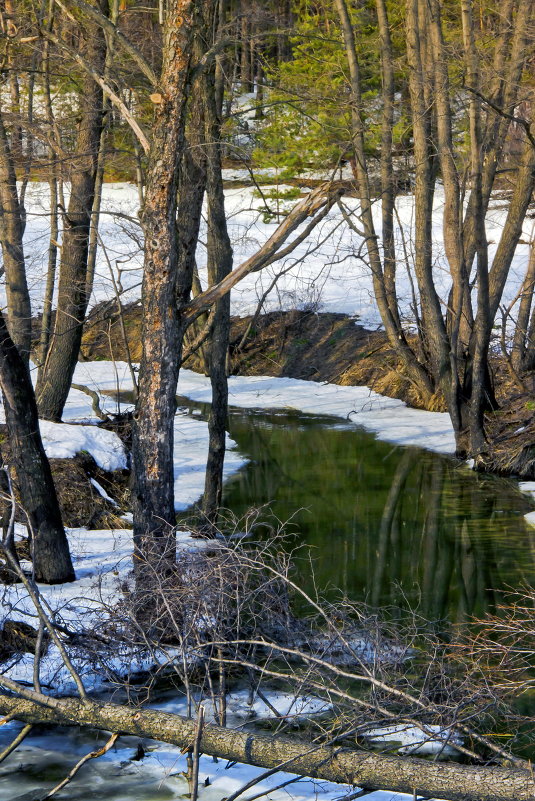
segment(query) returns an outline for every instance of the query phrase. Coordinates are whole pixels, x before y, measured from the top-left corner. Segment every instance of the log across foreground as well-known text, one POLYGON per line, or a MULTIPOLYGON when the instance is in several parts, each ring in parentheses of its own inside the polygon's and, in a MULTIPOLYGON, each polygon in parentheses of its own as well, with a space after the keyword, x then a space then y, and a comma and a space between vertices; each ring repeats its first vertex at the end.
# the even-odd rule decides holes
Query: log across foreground
MULTIPOLYGON (((398 791, 451 801, 533 801, 535 797, 535 778, 532 772, 516 768, 466 766, 455 763, 433 762, 415 758, 387 756, 356 750, 332 747, 319 747, 311 752, 311 744, 292 738, 232 730, 214 725, 206 725, 202 732, 201 749, 203 753, 264 768, 275 768, 284 764, 284 769, 295 774, 358 786, 364 789, 398 791)), ((127 706, 73 698, 56 699, 35 694, 39 701, 0 693, 0 713, 23 722, 89 727, 166 742, 185 749, 194 745, 196 721, 160 711, 131 708, 127 706)))

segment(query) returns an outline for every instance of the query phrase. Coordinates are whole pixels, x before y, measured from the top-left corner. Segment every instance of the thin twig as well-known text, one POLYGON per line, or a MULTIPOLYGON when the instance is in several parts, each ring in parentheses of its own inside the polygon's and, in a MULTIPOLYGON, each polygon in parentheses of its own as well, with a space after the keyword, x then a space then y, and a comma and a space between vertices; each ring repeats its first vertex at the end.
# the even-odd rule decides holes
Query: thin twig
POLYGON ((0 753, 0 763, 4 761, 18 746, 23 741, 33 728, 33 724, 26 724, 8 746, 0 753))
POLYGON ((92 759, 100 757, 109 751, 113 746, 119 737, 119 733, 113 733, 104 746, 96 750, 89 753, 80 759, 65 778, 44 796, 38 801, 45 801, 51 798, 66 786, 76 775, 83 766, 85 764, 92 759))

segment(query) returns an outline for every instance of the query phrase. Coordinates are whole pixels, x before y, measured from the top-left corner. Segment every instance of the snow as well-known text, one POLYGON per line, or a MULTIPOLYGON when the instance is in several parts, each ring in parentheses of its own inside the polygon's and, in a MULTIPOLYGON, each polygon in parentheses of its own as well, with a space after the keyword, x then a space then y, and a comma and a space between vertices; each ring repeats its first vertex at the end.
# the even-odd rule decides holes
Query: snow
MULTIPOLYGON (((185 510, 199 499, 204 489, 205 468, 208 451, 209 438, 207 422, 188 415, 182 410, 178 410, 174 426, 174 465, 175 487, 175 507, 177 511, 185 510)), ((100 393, 122 391, 128 392, 133 389, 130 371, 127 363, 102 361, 100 362, 79 362, 75 370, 74 383, 83 384, 100 393)), ((86 394, 77 390, 71 390, 65 407, 64 418, 71 420, 91 418, 90 400, 86 394)), ((224 469, 224 478, 228 478, 243 466, 246 460, 237 452, 235 442, 227 435, 227 450, 224 469)), ((111 397, 101 394, 101 406, 106 412, 113 413, 125 409, 132 404, 119 404, 111 397)))
MULTIPOLYGON (((59 458, 64 459, 73 458, 77 453, 86 452, 92 456, 99 467, 105 470, 110 471, 126 469, 127 465, 127 457, 123 444, 118 436, 113 432, 91 425, 72 425, 39 420, 39 426, 44 448, 48 458, 59 458)), ((5 422, 4 408, 0 408, 0 422, 5 422)))
MULTIPOLYGON (((229 376, 229 405, 241 408, 292 409, 308 414, 339 417, 375 433, 380 438, 399 445, 417 446, 445 454, 454 453, 455 443, 450 419, 447 414, 410 409, 403 401, 382 396, 366 387, 342 386, 288 378, 229 376)), ((100 361, 79 363, 75 375, 75 381, 100 390, 113 390, 118 386, 123 392, 132 389, 129 368, 125 363, 100 361)), ((205 424, 188 416, 177 415, 175 428, 180 446, 176 448, 176 475, 186 482, 191 474, 197 472, 199 461, 194 454, 202 441, 201 430, 205 424), (190 451, 187 457, 180 451, 184 446, 190 451)), ((209 403, 211 399, 210 381, 207 377, 182 368, 179 379, 177 394, 198 402, 209 403)), ((77 404, 88 397, 72 391, 66 409, 66 416, 78 416, 83 413, 77 404)), ((233 471, 239 467, 239 456, 231 449, 227 467, 233 471)), ((116 402, 104 397, 103 407, 111 411, 115 410, 116 402)), ((187 494, 186 483, 181 491, 187 494)))
MULTIPOLYGON (((53 614, 66 625, 79 626, 81 611, 85 628, 108 619, 107 608, 121 597, 121 584, 132 570, 132 531, 126 528, 119 530, 66 529, 76 574, 76 581, 66 585, 39 585, 41 595, 53 614)), ((69 395, 64 416, 69 423, 39 422, 47 456, 57 458, 71 458, 81 450, 90 453, 101 468, 111 471, 126 468, 127 460, 124 446, 116 434, 96 426, 90 398, 85 393, 72 389, 69 395)), ((204 488, 204 474, 208 448, 208 427, 206 422, 179 412, 175 417, 174 438, 175 508, 183 511, 200 498, 204 488)), ((79 363, 75 373, 75 383, 88 383, 100 390, 131 389, 131 378, 126 364, 100 363, 79 363)), ((2 608, 0 623, 6 618, 25 621, 37 628, 38 622, 36 613, 25 589, 20 584, 2 588, 2 608)), ((72 679, 67 671, 55 646, 51 645, 48 654, 42 661, 43 681, 54 686, 57 692, 67 694, 75 691, 72 679)), ((138 655, 134 660, 131 649, 126 648, 118 654, 113 666, 122 675, 149 669, 155 661, 147 655, 138 655)), ((33 656, 25 653, 4 673, 17 680, 33 683, 33 656)), ((201 550, 214 545, 206 541, 193 538, 190 532, 179 530, 177 534, 177 550, 182 551, 201 550)), ((84 655, 77 662, 86 685, 97 690, 103 682, 84 655)), ((223 476, 228 477, 246 462, 235 449, 235 442, 227 438, 228 456, 223 476)), ((117 402, 102 395, 102 406, 111 412, 117 411, 117 402)), ((93 486, 105 498, 110 499, 99 483, 92 479, 93 486)), ((169 656, 163 653, 152 655, 165 661, 169 656)), ((25 536, 25 528, 17 526, 18 534, 25 536)))
MULTIPOLYGON (((286 722, 296 725, 313 716, 322 716, 328 714, 332 709, 332 705, 324 700, 311 695, 299 695, 266 689, 262 692, 263 698, 255 693, 250 693, 249 689, 242 689, 226 694, 226 709, 227 725, 236 726, 246 721, 264 722, 284 718, 286 722)), ((188 707, 187 698, 175 695, 173 698, 151 704, 151 708, 155 708, 166 712, 186 716, 188 707)), ((195 711, 202 701, 205 712, 205 719, 207 723, 218 722, 215 706, 212 700, 195 696, 194 701, 195 711)))
MULTIPOLYGON (((358 257, 363 240, 343 222, 340 210, 336 206, 327 216, 306 241, 282 261, 249 276, 231 292, 232 314, 244 315, 254 312, 259 299, 274 277, 287 268, 292 269, 280 277, 265 304, 265 310, 297 308, 341 312, 358 317, 360 323, 372 327, 381 325, 373 294, 371 271, 365 261, 358 257)), ((142 262, 137 190, 132 184, 107 182, 104 186, 100 230, 103 246, 99 250, 92 304, 116 297, 111 271, 125 303, 140 299, 142 262)), ((226 206, 235 265, 240 264, 260 247, 273 232, 275 224, 263 221, 263 201, 256 196, 252 187, 226 189, 226 206)), ((34 312, 41 309, 46 272, 48 226, 48 186, 35 181, 28 186, 25 243, 28 277, 34 312)), ((414 200, 411 194, 397 198, 397 210, 401 227, 396 227, 397 245, 401 256, 397 279, 397 285, 402 317, 411 321, 411 285, 404 264, 403 238, 411 259, 414 223, 414 200)), ((446 302, 450 283, 442 236, 444 193, 439 185, 435 194, 433 212, 434 274, 439 296, 446 302)), ((533 223, 526 218, 521 244, 517 247, 503 300, 506 306, 515 298, 522 281, 528 260, 533 223)), ((487 215, 487 236, 490 242, 491 262, 506 218, 505 203, 493 203, 487 215)), ((197 256, 202 282, 206 282, 206 252, 201 244, 197 256)), ((224 174, 227 179, 240 180, 248 178, 242 170, 230 170, 224 174)), ((358 200, 345 197, 344 202, 349 211, 358 215, 358 200)), ((374 218, 379 233, 381 228, 381 210, 378 202, 374 207, 374 218)), ((269 170, 258 171, 263 180, 276 172, 269 170)), ((206 241, 204 223, 200 235, 201 243, 206 241)), ((330 175, 313 177, 328 179, 330 175)))
POLYGON ((90 478, 90 482, 101 496, 102 497, 113 505, 118 506, 115 500, 111 497, 97 480, 93 478, 90 478))
MULTIPOLYGON (((299 308, 347 313, 369 328, 381 325, 373 297, 371 272, 358 256, 363 240, 343 224, 340 211, 335 207, 307 240, 283 261, 248 277, 231 292, 232 314, 246 315, 255 311, 259 299, 275 277, 284 271, 264 305, 264 310, 299 308)), ((363 387, 344 387, 268 377, 231 377, 229 403, 242 408, 296 409, 307 414, 333 415, 358 425, 397 445, 415 445, 444 453, 453 453, 455 443, 448 415, 408 409, 401 401, 385 398, 363 387)), ((125 528, 117 531, 70 530, 68 534, 75 560, 76 582, 64 587, 40 587, 44 598, 61 621, 72 625, 82 609, 87 621, 94 620, 119 596, 121 582, 132 567, 131 531, 125 528)), ((133 185, 116 183, 104 185, 100 232, 104 248, 100 247, 91 304, 114 298, 116 284, 124 303, 140 300, 142 259, 137 193, 133 185)), ((167 797, 180 797, 188 791, 182 774, 185 759, 172 747, 157 744, 141 764, 128 759, 129 745, 121 744, 91 768, 83 771, 78 790, 72 784, 68 797, 83 799, 94 793, 93 784, 101 782, 100 764, 104 763, 116 787, 105 795, 116 800, 157 798, 161 788, 168 791, 167 797)), ((126 453, 117 435, 96 427, 87 395, 72 389, 62 424, 40 423, 47 455, 65 458, 86 450, 103 469, 112 470, 126 467, 126 453)), ((174 459, 176 509, 184 509, 201 496, 209 437, 206 422, 182 413, 176 415, 174 459)), ((236 266, 261 247, 274 230, 274 224, 263 220, 262 202, 250 187, 226 189, 226 205, 236 266)), ((34 314, 41 309, 45 279, 49 222, 47 186, 30 182, 27 193, 26 258, 34 314)), ((227 766, 202 757, 200 801, 220 801, 261 771, 242 765, 227 766), (207 788, 201 784, 208 775, 212 784, 207 788)), ((131 389, 131 378, 126 364, 79 363, 74 380, 100 390, 131 389)), ((271 790, 288 776, 281 773, 264 781, 250 792, 265 790, 274 801, 281 801, 289 795, 296 801, 308 801, 320 795, 328 801, 345 794, 339 786, 302 780, 287 790, 271 790)), ((441 232, 444 199, 440 187, 435 194, 432 224, 435 244, 434 269, 438 293, 445 302, 450 285, 441 232)), ((3 590, 4 611, 11 617, 35 623, 36 615, 24 591, 14 585, 3 590)), ((43 661, 43 673, 59 692, 72 692, 72 681, 53 646, 43 661)), ((396 233, 401 253, 403 236, 411 254, 414 214, 414 199, 409 195, 396 200, 400 223, 396 233)), ((505 306, 517 295, 528 259, 528 244, 518 245, 503 300, 505 306)), ((209 381, 204 377, 182 370, 178 392, 196 401, 210 401, 209 381)), ((54 733, 34 737, 42 764, 64 757, 64 737, 54 733)), ((403 750, 443 747, 441 743, 421 745, 420 732, 388 728, 374 734, 384 740, 401 740, 403 750)), ((0 766, 2 795, 15 799, 21 788, 21 774, 7 762, 0 766)), ((408 273, 401 265, 398 275, 398 290, 402 317, 410 321, 412 297, 408 273)), ((487 215, 487 238, 494 243, 498 241, 507 213, 503 207, 493 206, 487 215)), ((238 692, 229 702, 236 715, 263 717, 267 712, 258 698, 249 706, 238 692)), ((9 669, 8 676, 32 682, 32 658, 27 654, 9 669)), ((125 651, 118 655, 116 668, 127 672, 149 666, 125 651)), ((228 477, 245 463, 230 439, 224 475, 228 477)), ((100 680, 90 664, 80 664, 87 685, 97 689, 100 680)), ((186 532, 179 532, 179 548, 203 547, 186 532)), ((403 796, 390 793, 370 793, 370 801, 393 801, 403 796)), ((202 281, 206 281, 206 255, 201 244, 197 256, 202 281)), ((37 757, 26 743, 16 753, 28 764, 37 757)), ((18 724, 10 723, 0 729, 0 738, 11 736, 18 724)), ((343 201, 350 212, 358 214, 358 201, 349 197, 343 201)), ((102 406, 112 412, 124 407, 107 397, 102 406)), ((283 696, 276 699, 282 714, 293 714, 283 696)), ((532 222, 526 221, 522 239, 528 243, 532 235, 532 222)), ((380 228, 380 204, 373 208, 378 232, 380 228)), ((239 171, 233 170, 226 179, 243 180, 239 171)), ((74 743, 70 753, 91 750, 74 743)), ((535 525, 535 512, 525 518, 535 525)), ((199 239, 206 240, 204 228, 199 239)))
MULTIPOLYGON (((365 387, 341 386, 333 384, 323 384, 291 378, 253 377, 230 376, 229 381, 229 404, 241 408, 294 409, 308 414, 340 417, 377 434, 382 439, 400 445, 418 446, 442 453, 454 453, 455 441, 450 419, 448 414, 422 411, 408 408, 404 402, 382 396, 365 387)), ((197 401, 208 401, 210 397, 209 382, 202 376, 187 370, 181 370, 178 390, 180 394, 197 401)))
POLYGON ((531 497, 535 498, 535 481, 521 481, 519 484, 519 489, 523 492, 527 494, 531 495, 531 497))
POLYGON ((115 433, 95 426, 81 425, 71 425, 40 420, 39 424, 44 447, 49 458, 71 458, 77 453, 86 451, 93 457, 98 466, 105 470, 110 471, 126 469, 127 465, 127 459, 125 449, 119 437, 115 433))
POLYGON ((429 734, 424 733, 417 727, 410 725, 394 725, 370 729, 361 734, 364 738, 375 744, 391 743, 398 747, 394 750, 401 754, 435 755, 452 756, 459 752, 451 743, 462 745, 462 738, 458 735, 435 725, 424 726, 429 734))
MULTIPOLYGON (((522 493, 528 494, 531 498, 535 500, 535 481, 520 481, 519 484, 519 488, 522 493)), ((524 515, 524 518, 530 526, 535 526, 535 510, 524 515)))

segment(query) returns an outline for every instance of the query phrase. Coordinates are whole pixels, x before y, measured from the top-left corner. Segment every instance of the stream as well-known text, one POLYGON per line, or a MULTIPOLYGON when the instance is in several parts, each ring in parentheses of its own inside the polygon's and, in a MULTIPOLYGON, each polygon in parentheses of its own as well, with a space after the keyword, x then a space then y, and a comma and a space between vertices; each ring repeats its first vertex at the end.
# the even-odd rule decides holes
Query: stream
MULTIPOLYGON (((305 588, 314 582, 333 598, 341 591, 352 599, 390 608, 388 614, 401 615, 412 609, 439 626, 448 626, 495 609, 506 590, 532 583, 535 573, 535 531, 522 517, 534 507, 530 499, 520 493, 516 481, 477 474, 450 458, 419 449, 394 446, 337 419, 292 413, 231 409, 230 434, 250 462, 226 483, 223 504, 239 519, 252 507, 263 507, 261 515, 282 521, 293 535, 291 545, 303 544, 309 548, 313 560, 299 559, 296 567, 305 588)), ((138 741, 124 737, 106 756, 87 765, 58 799, 107 799, 111 801, 162 801, 184 797, 188 787, 177 766, 178 750, 162 745, 140 762, 132 760, 138 741)), ((36 729, 10 757, 0 764, 0 801, 33 801, 44 788, 50 788, 66 774, 81 755, 104 743, 107 737, 92 731, 36 729)), ((8 744, 21 725, 13 722, 0 727, 0 751, 8 744)), ((204 418, 209 408, 180 397, 179 403, 204 418)))

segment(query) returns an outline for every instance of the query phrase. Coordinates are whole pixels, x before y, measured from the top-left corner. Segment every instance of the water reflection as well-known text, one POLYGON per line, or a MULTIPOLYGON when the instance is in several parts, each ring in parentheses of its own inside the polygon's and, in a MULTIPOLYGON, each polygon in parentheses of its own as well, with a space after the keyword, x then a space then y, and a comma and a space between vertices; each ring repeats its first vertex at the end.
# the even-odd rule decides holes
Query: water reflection
MULTIPOLYGON (((376 440, 372 435, 323 419, 292 415, 234 411, 231 420, 231 435, 252 462, 227 485, 224 504, 239 515, 252 506, 268 504, 280 520, 289 520, 298 541, 312 546, 318 585, 342 589, 348 596, 401 609, 417 605, 420 613, 430 620, 450 619, 458 621, 493 610, 502 589, 532 582, 534 574, 533 532, 522 517, 533 505, 517 491, 515 482, 476 474, 454 460, 418 449, 397 448, 376 440)), ((299 568, 305 583, 309 577, 306 559, 299 568)))

